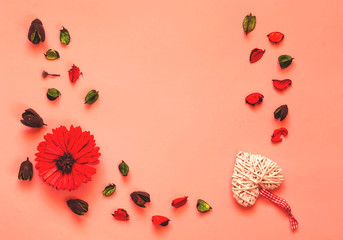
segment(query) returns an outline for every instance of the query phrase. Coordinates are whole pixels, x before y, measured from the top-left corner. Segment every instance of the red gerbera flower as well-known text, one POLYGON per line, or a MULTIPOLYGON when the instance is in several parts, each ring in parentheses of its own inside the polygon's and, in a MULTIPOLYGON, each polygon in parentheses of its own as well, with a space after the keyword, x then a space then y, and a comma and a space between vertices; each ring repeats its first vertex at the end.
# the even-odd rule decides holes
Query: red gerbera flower
POLYGON ((36 153, 36 168, 39 172, 39 176, 41 176, 45 182, 59 190, 76 190, 83 182, 87 182, 91 180, 91 176, 96 173, 96 169, 89 165, 95 165, 99 163, 99 147, 96 147, 94 136, 87 131, 83 132, 80 127, 75 127, 71 126, 69 131, 65 126, 60 126, 60 127, 52 130, 52 134, 46 134, 44 137, 45 141, 41 142, 37 147, 38 153, 36 153))

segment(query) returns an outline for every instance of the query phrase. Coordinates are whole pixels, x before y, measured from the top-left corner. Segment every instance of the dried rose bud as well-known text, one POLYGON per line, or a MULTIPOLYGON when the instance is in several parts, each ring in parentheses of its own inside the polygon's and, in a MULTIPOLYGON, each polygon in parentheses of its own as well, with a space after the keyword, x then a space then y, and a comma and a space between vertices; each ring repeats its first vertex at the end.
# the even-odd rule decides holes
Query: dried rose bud
POLYGON ((114 212, 115 213, 111 215, 113 215, 115 219, 122 221, 127 221, 129 220, 129 216, 125 209, 119 208, 114 212))
POLYGON ((246 34, 247 34, 252 31, 253 31, 256 25, 256 16, 253 16, 251 13, 245 17, 243 21, 243 29, 246 34))
POLYGON ((103 195, 107 197, 111 196, 115 191, 116 189, 116 185, 114 184, 109 184, 108 187, 107 185, 103 191, 103 195))
POLYGON ((78 199, 71 199, 67 201, 67 204, 69 207, 75 214, 80 215, 84 215, 84 213, 88 212, 88 203, 82 200, 78 199))
POLYGON ((26 160, 21 163, 18 175, 18 179, 21 180, 27 180, 31 181, 33 174, 33 166, 31 162, 30 163, 28 156, 26 160))
POLYGON ((42 76, 44 78, 45 78, 49 76, 54 77, 58 77, 61 75, 59 74, 51 74, 47 72, 44 70, 43 69, 42 76))
POLYGON ((60 42, 66 45, 68 45, 70 41, 70 35, 67 29, 63 27, 62 31, 61 29, 60 32, 60 42))
POLYGON ((138 206, 143 208, 147 207, 144 205, 148 202, 150 202, 150 194, 149 194, 145 192, 139 191, 135 191, 130 194, 130 196, 133 202, 138 206))
POLYGON ((120 172, 123 176, 127 176, 129 171, 129 166, 123 161, 119 164, 118 168, 120 172))
POLYGON ((28 33, 28 39, 34 44, 38 44, 45 41, 45 32, 42 23, 39 19, 34 19, 36 20, 33 20, 30 26, 28 33))
POLYGON ((99 97, 99 92, 95 90, 92 90, 88 92, 85 98, 85 104, 89 104, 90 105, 97 101, 97 100, 99 97))
POLYGON ((23 120, 20 120, 22 123, 23 124, 29 127, 35 128, 39 128, 43 126, 43 125, 47 126, 46 125, 43 121, 43 120, 39 115, 39 114, 32 109, 30 108, 31 109, 26 109, 24 113, 22 115, 23 120))
POLYGON ((73 83, 74 83, 78 80, 80 75, 84 75, 83 74, 80 70, 81 69, 73 64, 71 68, 68 72, 70 81, 73 83))
POLYGON ((171 219, 169 219, 166 217, 158 215, 156 215, 152 217, 152 221, 154 225, 167 226, 170 220, 171 219))
POLYGON ((209 211, 213 208, 210 205, 203 200, 199 199, 197 202, 197 207, 198 211, 204 213, 209 211))
POLYGON ((50 50, 46 50, 48 51, 44 54, 47 59, 50 60, 55 60, 59 58, 60 58, 60 57, 59 53, 55 50, 49 49, 50 50))
POLYGON ((249 60, 250 60, 250 63, 254 63, 261 59, 265 52, 266 51, 261 49, 255 48, 251 51, 251 52, 249 60))
POLYGON ((50 101, 54 101, 55 100, 60 96, 60 92, 58 90, 54 88, 49 88, 51 89, 48 89, 47 93, 47 97, 50 101))
POLYGON ((182 206, 187 203, 188 197, 186 196, 184 197, 178 198, 173 200, 172 202, 172 206, 176 208, 178 208, 182 206))
POLYGON ((286 117, 288 113, 288 106, 286 105, 281 105, 281 106, 277 108, 274 112, 274 118, 276 119, 280 118, 280 121, 284 120, 286 117))
POLYGON ((294 58, 290 57, 292 56, 286 55, 280 55, 278 59, 280 67, 283 69, 287 68, 292 62, 294 58))

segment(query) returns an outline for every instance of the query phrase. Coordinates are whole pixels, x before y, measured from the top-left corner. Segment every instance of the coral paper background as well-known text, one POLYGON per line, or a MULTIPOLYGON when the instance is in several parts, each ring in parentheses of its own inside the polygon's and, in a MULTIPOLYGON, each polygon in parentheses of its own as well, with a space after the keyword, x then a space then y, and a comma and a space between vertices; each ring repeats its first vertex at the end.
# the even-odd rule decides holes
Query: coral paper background
POLYGON ((85 0, 33 1, 10 0, 0 2, 1 43, 0 48, 1 113, 0 230, 2 239, 343 239, 341 191, 343 159, 342 136, 342 78, 343 2, 338 0, 318 1, 277 1, 181 0, 89 1, 85 0), (17 181, 17 173, 20 164, 28 155, 33 162, 37 145, 53 127, 78 125, 94 134, 102 153, 101 162, 92 181, 73 192, 60 192, 43 183, 35 171, 32 182, 17 181), (285 182, 275 193, 289 202, 300 224, 298 232, 290 232, 288 217, 280 210, 261 197, 251 209, 240 208, 232 198, 230 179, 232 175, 235 155, 240 150, 266 155, 277 162, 284 170, 285 182), (42 115, 48 126, 37 131, 23 126, 19 121, 21 113, 30 106, 42 115), (46 42, 34 47, 27 39, 27 31, 32 20, 37 17, 41 19, 46 31, 46 42), (76 216, 67 207, 65 201, 73 196, 89 201, 90 209, 86 216, 76 216), (145 209, 137 208, 128 197, 133 190, 143 190, 151 193, 152 203, 145 209), (241 27, 244 16, 251 12, 257 16, 257 28, 246 37, 241 27), (273 130, 282 126, 288 128, 290 134, 279 144, 274 145, 269 141, 273 130), (244 103, 244 97, 253 92, 261 92, 265 97, 262 104, 253 108, 244 103), (293 86, 281 94, 274 89, 271 80, 289 78, 294 81, 293 86), (72 64, 78 65, 85 75, 75 84, 70 84, 67 73, 72 64), (101 98, 91 107, 83 105, 84 95, 92 88, 99 90, 101 98), (283 122, 275 121, 272 114, 275 108, 288 103, 290 114, 283 122), (118 207, 126 208, 132 219, 128 222, 120 222, 113 219, 110 213, 118 207), (284 71, 279 68, 276 58, 281 54, 289 54, 295 57, 294 64, 284 71), (172 220, 166 229, 151 225, 151 216, 156 214, 165 215, 172 220), (271 31, 281 31, 287 36, 279 46, 271 45, 265 36, 271 31), (250 52, 255 46, 267 50, 260 62, 250 64, 248 60, 250 52), (199 214, 194 206, 200 197, 212 205, 213 210, 206 214, 199 214), (59 44, 59 31, 64 25, 71 33, 71 44, 66 47, 59 44), (132 167, 129 177, 124 179, 119 175, 117 164, 123 159, 132 167), (102 188, 112 181, 118 187, 115 195, 107 199, 101 196, 102 188), (172 198, 189 195, 189 202, 183 208, 173 209, 170 205, 172 198), (47 101, 45 94, 49 87, 58 88, 63 95, 55 102, 47 101), (61 58, 55 61, 47 61, 42 54, 49 48, 59 50, 61 58), (60 78, 41 79, 42 69, 62 74, 60 78))

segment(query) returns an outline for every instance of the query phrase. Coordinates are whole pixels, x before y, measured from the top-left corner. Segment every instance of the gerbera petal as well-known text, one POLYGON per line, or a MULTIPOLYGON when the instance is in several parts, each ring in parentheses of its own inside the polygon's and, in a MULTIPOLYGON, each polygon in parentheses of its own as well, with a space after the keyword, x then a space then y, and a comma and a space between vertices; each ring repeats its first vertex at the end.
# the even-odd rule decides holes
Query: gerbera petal
POLYGON ((46 180, 46 181, 48 184, 54 186, 52 185, 56 185, 55 184, 62 174, 60 173, 62 172, 57 171, 55 172, 49 176, 46 180))
POLYGON ((73 148, 74 144, 77 143, 78 139, 79 139, 82 133, 82 131, 80 127, 76 127, 76 128, 72 126, 71 125, 69 133, 70 137, 68 146, 67 147, 67 151, 72 154, 74 153, 73 148))
MULTIPOLYGON (((44 138, 46 141, 47 142, 48 142, 55 145, 57 147, 63 150, 63 147, 59 142, 56 136, 56 134, 51 134, 49 133, 45 135, 44 138)), ((53 131, 54 132, 55 132, 54 128, 53 131)))
POLYGON ((90 181, 91 178, 90 177, 94 174, 96 173, 96 169, 87 165, 83 165, 76 163, 74 165, 75 170, 87 177, 90 181))
POLYGON ((87 157, 91 157, 98 158, 101 154, 99 152, 99 148, 97 147, 93 148, 87 148, 81 151, 80 152, 73 155, 74 159, 77 161, 82 158, 87 157))
POLYGON ((55 167, 53 168, 52 168, 43 172, 43 171, 38 174, 43 177, 44 181, 51 175, 55 172, 58 171, 60 171, 55 167))

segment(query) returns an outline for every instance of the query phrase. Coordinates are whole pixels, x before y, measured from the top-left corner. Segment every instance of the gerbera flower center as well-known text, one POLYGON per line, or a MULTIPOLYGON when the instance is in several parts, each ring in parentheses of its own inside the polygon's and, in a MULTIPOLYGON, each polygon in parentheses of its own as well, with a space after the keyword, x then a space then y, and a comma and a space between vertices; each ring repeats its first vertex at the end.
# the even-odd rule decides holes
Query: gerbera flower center
POLYGON ((63 174, 68 174, 72 172, 72 167, 75 161, 71 154, 69 153, 64 153, 64 155, 59 157, 56 161, 56 167, 63 172, 61 173, 63 174))

